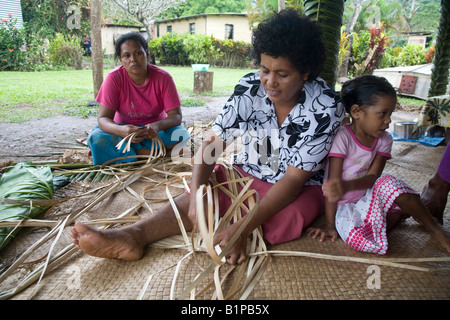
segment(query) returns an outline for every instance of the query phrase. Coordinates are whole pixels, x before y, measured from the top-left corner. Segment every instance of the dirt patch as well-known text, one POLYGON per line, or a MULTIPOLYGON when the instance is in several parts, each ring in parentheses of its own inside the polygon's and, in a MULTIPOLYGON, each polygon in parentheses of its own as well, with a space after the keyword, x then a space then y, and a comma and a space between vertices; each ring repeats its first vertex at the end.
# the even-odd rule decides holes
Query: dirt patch
MULTIPOLYGON (((10 160, 14 162, 27 161, 31 161, 36 163, 50 161, 56 161, 63 155, 65 150, 85 149, 86 148, 75 140, 87 136, 88 132, 97 124, 97 120, 94 116, 87 118, 81 118, 69 116, 59 115, 52 117, 39 119, 18 123, 0 123, 0 143, 3 147, 0 153, 0 162, 4 162, 10 160)), ((222 109, 228 97, 204 97, 206 104, 200 107, 183 107, 183 120, 186 126, 192 126, 196 122, 200 122, 207 123, 213 120, 222 109)))
MULTIPOLYGON (((81 118, 70 116, 59 115, 53 117, 37 119, 20 123, 0 123, 0 142, 3 147, 0 153, 0 162, 4 162, 10 160, 14 162, 27 161, 38 163, 42 162, 55 161, 61 158, 66 150, 86 149, 87 148, 75 140, 82 138, 86 138, 87 134, 97 123, 96 117, 92 116, 88 118, 81 118)), ((207 104, 199 107, 183 107, 183 121, 186 126, 192 126, 196 123, 209 123, 214 119, 222 109, 228 97, 201 97, 207 104)), ((408 106, 403 106, 393 113, 391 126, 393 131, 393 123, 396 121, 410 121, 417 118, 420 110, 417 108, 412 108, 408 106)))

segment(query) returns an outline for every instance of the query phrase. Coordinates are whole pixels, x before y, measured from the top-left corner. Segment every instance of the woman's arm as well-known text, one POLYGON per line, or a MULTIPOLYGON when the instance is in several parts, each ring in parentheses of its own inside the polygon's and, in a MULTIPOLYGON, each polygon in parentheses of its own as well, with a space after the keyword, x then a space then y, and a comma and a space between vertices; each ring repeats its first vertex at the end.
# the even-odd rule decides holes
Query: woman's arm
POLYGON ((222 154, 226 147, 226 143, 216 136, 212 130, 210 130, 203 141, 201 147, 194 156, 194 162, 191 181, 190 184, 190 202, 188 216, 194 226, 196 223, 196 193, 199 187, 207 184, 217 160, 222 154))
MULTIPOLYGON (((255 212, 241 234, 241 236, 233 245, 227 253, 227 262, 231 264, 241 263, 246 260, 247 256, 246 247, 246 243, 247 239, 255 229, 277 213, 282 209, 293 201, 301 194, 304 185, 311 177, 315 173, 302 170, 292 166, 289 166, 284 176, 278 182, 273 185, 261 200, 255 212)), ((220 232, 215 236, 214 245, 220 244, 221 247, 224 248, 247 218, 250 215, 247 215, 220 232)))
MULTIPOLYGON (((115 111, 104 106, 100 104, 99 108, 98 117, 98 124, 101 129, 106 132, 124 138, 130 134, 141 130, 143 135, 146 131, 145 128, 133 125, 120 125, 114 122, 115 111)), ((145 138, 140 134, 139 136, 134 138, 133 141, 134 143, 142 141, 145 138)))
MULTIPOLYGON (((371 188, 375 182, 381 175, 384 169, 387 160, 386 156, 376 155, 366 175, 360 178, 352 180, 342 180, 341 177, 336 175, 330 176, 328 180, 324 183, 323 188, 324 195, 332 202, 336 202, 340 200, 345 193, 356 190, 362 190, 371 188)), ((330 175, 332 172, 332 168, 333 162, 338 162, 340 158, 332 157, 330 159, 330 175)), ((342 173, 342 163, 341 166, 341 175, 342 173)))

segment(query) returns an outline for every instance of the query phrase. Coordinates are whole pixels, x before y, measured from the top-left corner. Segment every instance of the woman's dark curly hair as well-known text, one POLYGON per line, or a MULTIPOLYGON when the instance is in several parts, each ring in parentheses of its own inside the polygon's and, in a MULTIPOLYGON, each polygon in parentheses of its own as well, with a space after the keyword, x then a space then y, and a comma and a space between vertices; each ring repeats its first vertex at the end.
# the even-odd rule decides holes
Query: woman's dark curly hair
POLYGON ((312 80, 318 77, 322 69, 326 59, 326 48, 322 36, 322 30, 320 26, 305 16, 301 16, 297 10, 293 9, 286 9, 275 14, 267 20, 259 24, 257 28, 253 33, 252 41, 253 45, 253 53, 256 64, 260 66, 261 58, 261 54, 265 54, 275 58, 280 57, 285 57, 295 66, 302 75, 309 72, 308 80, 312 80))
POLYGON ((115 56, 114 54, 115 59, 119 59, 121 56, 121 45, 125 42, 129 40, 132 40, 142 47, 142 48, 147 54, 148 56, 149 52, 149 49, 148 44, 144 37, 138 32, 131 32, 124 34, 117 39, 115 45, 115 56))

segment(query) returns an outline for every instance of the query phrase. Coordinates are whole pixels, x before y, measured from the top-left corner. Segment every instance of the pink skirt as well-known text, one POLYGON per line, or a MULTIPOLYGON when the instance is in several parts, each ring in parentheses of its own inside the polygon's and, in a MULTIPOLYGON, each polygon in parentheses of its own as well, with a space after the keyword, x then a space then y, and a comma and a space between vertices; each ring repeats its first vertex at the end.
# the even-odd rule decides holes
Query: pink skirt
MULTIPOLYGON (((324 212, 324 197, 320 186, 304 186, 303 190, 299 197, 272 217, 262 224, 263 236, 270 244, 275 244, 290 241, 298 238, 302 235, 302 230, 310 224, 324 212)), ((261 200, 273 184, 254 177, 243 170, 238 166, 233 167, 245 177, 251 177, 254 179, 250 188, 258 192, 261 200)), ((230 197, 223 192, 219 190, 219 215, 223 216, 232 203, 230 197)), ((223 166, 218 165, 214 168, 217 183, 227 182, 227 176, 223 166)), ((246 213, 243 209, 242 214, 245 215, 246 213)))
POLYGON ((390 175, 385 175, 377 180, 372 188, 368 190, 364 196, 356 203, 346 203, 339 206, 336 215, 336 228, 341 238, 351 247, 356 250, 384 255, 388 249, 386 216, 389 214, 400 214, 400 209, 394 202, 397 197, 404 193, 408 193, 417 194, 417 192, 408 186, 405 182, 390 175))

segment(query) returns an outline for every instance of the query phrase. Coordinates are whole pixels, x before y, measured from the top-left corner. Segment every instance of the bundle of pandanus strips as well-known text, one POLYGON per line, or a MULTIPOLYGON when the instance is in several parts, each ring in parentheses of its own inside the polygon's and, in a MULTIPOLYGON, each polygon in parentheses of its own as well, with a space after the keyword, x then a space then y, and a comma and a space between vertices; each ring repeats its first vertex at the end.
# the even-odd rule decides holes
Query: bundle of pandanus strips
MULTIPOLYGON (((85 224, 95 224, 105 229, 115 225, 137 221, 139 217, 133 216, 142 206, 146 206, 152 211, 148 201, 143 194, 156 187, 165 186, 168 200, 171 204, 181 230, 181 235, 156 242, 152 246, 157 248, 186 250, 188 252, 177 263, 150 275, 137 298, 142 299, 155 276, 171 267, 175 269, 169 299, 194 299, 202 297, 214 287, 211 299, 246 299, 253 290, 269 265, 272 256, 283 256, 304 257, 371 264, 376 264, 427 272, 434 270, 404 263, 409 262, 450 261, 450 257, 429 258, 379 259, 329 255, 308 252, 292 251, 269 251, 263 239, 261 228, 255 229, 250 238, 248 251, 249 257, 246 262, 238 266, 228 266, 223 259, 232 245, 239 237, 245 225, 244 223, 223 250, 218 250, 213 244, 214 235, 234 221, 241 219, 243 212, 248 215, 247 222, 256 211, 259 201, 258 194, 250 188, 251 179, 242 176, 222 158, 218 162, 226 167, 228 178, 226 183, 217 183, 212 177, 211 184, 200 188, 196 194, 198 229, 188 232, 185 228, 174 200, 169 190, 171 186, 189 188, 187 182, 190 176, 192 167, 190 162, 163 158, 160 153, 152 155, 143 161, 139 161, 140 165, 133 164, 133 170, 117 169, 113 167, 107 169, 114 178, 84 194, 75 197, 87 197, 91 199, 81 208, 75 209, 62 220, 54 221, 35 220, 13 221, 0 221, 0 227, 11 227, 46 226, 52 229, 47 234, 37 241, 15 260, 7 270, 0 275, 0 284, 14 273, 27 258, 39 248, 48 243, 49 247, 45 262, 31 272, 14 287, 0 294, 0 299, 8 299, 36 282, 35 291, 39 288, 40 280, 51 270, 59 266, 79 250, 72 244, 53 254, 55 246, 66 228, 71 225, 96 205, 118 192, 125 192, 138 200, 137 204, 113 218, 98 220, 86 221, 85 224), (201 270, 192 282, 183 288, 182 293, 174 293, 180 270, 187 257, 206 253, 210 258, 209 265, 201 270), (139 194, 130 185, 139 179, 145 179, 153 173, 166 175, 164 181, 152 183, 139 194), (218 193, 219 189, 231 198, 232 203, 222 218, 218 214, 218 193), (207 279, 212 273, 213 281, 207 279), (206 278, 208 284, 203 286, 203 282, 206 278), (203 198, 206 198, 206 209, 204 205, 203 198), (224 288, 225 281, 229 285, 224 288), (225 267, 225 273, 220 271, 225 267)), ((54 207, 67 200, 67 198, 53 202, 54 207)))
MULTIPOLYGON (((54 169, 55 174, 63 175, 73 180, 94 182, 104 182, 116 176, 119 172, 122 174, 135 170, 135 168, 152 160, 164 157, 166 153, 165 148, 160 138, 157 137, 153 139, 152 147, 148 156, 126 156, 113 159, 108 161, 101 165, 76 164, 76 168, 67 169, 67 167, 71 167, 74 165, 51 165, 51 168, 54 169), (130 163, 115 162, 131 158, 140 158, 144 160, 135 161, 130 163)), ((119 150, 126 141, 127 143, 123 150, 124 153, 130 150, 130 144, 135 134, 131 134, 119 142, 116 146, 119 150)))

